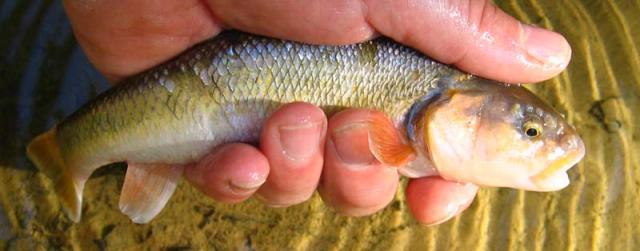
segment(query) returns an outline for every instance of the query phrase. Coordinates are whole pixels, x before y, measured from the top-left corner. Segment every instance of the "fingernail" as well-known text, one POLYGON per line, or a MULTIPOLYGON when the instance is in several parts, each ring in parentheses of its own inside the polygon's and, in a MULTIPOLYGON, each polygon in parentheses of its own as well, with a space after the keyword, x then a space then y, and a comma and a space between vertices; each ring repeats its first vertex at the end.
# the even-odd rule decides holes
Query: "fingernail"
POLYGON ((292 160, 297 161, 305 160, 312 156, 320 150, 320 139, 323 126, 323 122, 319 121, 311 121, 305 120, 297 123, 285 125, 279 127, 280 141, 285 156, 292 160))
POLYGON ((458 205, 456 205, 452 203, 449 203, 446 208, 442 218, 438 219, 431 223, 427 223, 424 225, 428 226, 431 226, 438 225, 447 221, 454 217, 458 212, 458 205))
POLYGON ((368 139, 368 129, 364 123, 351 123, 353 124, 348 124, 333 130, 331 138, 337 154, 341 161, 351 167, 358 168, 359 166, 372 164, 377 161, 370 151, 368 139))
POLYGON ((248 185, 249 186, 239 185, 232 182, 229 182, 229 187, 233 192, 238 194, 242 194, 254 191, 259 188, 259 187, 262 183, 259 184, 254 186, 248 185))
POLYGON ((243 179, 237 178, 229 182, 229 186, 234 192, 239 193, 244 193, 258 189, 266 180, 266 174, 262 173, 254 172, 256 173, 250 173, 247 175, 240 177, 243 179))
POLYGON ((568 43, 560 34, 541 28, 522 24, 522 42, 525 47, 526 59, 530 63, 541 65, 545 68, 551 69, 564 68, 568 64, 571 54, 571 49, 568 43))
POLYGON ((265 205, 269 207, 276 208, 283 208, 288 206, 289 205, 276 203, 275 202, 271 202, 267 199, 261 194, 260 193, 256 193, 252 196, 256 199, 261 202, 265 205))
MULTIPOLYGON (((447 221, 451 219, 460 213, 464 210, 470 205, 473 200, 468 200, 469 196, 460 196, 460 197, 452 199, 447 205, 441 217, 434 220, 433 222, 427 223, 424 225, 430 226, 437 225, 447 221)), ((477 186, 470 183, 459 183, 458 189, 462 190, 465 193, 473 193, 475 194, 477 190, 477 186)))
POLYGON ((282 204, 268 203, 264 204, 268 206, 268 207, 275 208, 284 208, 289 206, 290 205, 282 204))

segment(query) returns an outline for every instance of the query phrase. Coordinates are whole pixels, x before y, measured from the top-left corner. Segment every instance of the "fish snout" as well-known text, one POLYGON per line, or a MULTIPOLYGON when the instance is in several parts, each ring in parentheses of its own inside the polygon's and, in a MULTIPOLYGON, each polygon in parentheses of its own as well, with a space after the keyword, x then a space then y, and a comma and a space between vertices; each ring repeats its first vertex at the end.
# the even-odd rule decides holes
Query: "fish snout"
POLYGON ((531 182, 541 191, 550 191, 562 189, 569 184, 569 180, 567 171, 578 163, 585 156, 585 147, 581 138, 576 134, 572 134, 570 135, 563 135, 558 151, 564 152, 562 154, 550 161, 548 165, 543 169, 530 177, 531 182))

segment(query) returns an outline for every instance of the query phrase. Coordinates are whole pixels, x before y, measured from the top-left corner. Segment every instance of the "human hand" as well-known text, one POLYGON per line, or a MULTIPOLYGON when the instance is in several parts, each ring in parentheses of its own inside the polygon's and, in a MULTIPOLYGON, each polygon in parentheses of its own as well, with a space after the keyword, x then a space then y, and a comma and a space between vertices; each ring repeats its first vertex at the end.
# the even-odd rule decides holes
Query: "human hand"
MULTIPOLYGON (((67 0, 64 4, 79 42, 94 65, 113 82, 165 61, 197 43, 216 35, 225 28, 234 28, 253 33, 313 43, 340 44, 360 42, 381 34, 419 50, 440 62, 452 64, 467 72, 506 82, 533 82, 550 78, 565 69, 572 51, 565 39, 556 33, 521 24, 486 1, 376 1, 270 1, 246 0, 173 1, 169 0, 81 1, 67 0)), ((308 104, 294 103, 283 107, 272 115, 264 125, 259 148, 238 143, 222 146, 186 170, 186 178, 206 194, 222 202, 239 202, 257 193, 268 205, 287 206, 306 201, 317 188, 327 204, 346 215, 367 215, 382 209, 391 201, 398 184, 398 174, 394 169, 382 167, 369 152, 366 133, 352 125, 374 111, 351 109, 335 115, 328 120, 318 108, 308 104)), ((427 224, 440 223, 458 214, 468 206, 476 195, 477 187, 469 184, 461 185, 435 176, 410 180, 406 191, 409 208, 419 222, 427 224)))

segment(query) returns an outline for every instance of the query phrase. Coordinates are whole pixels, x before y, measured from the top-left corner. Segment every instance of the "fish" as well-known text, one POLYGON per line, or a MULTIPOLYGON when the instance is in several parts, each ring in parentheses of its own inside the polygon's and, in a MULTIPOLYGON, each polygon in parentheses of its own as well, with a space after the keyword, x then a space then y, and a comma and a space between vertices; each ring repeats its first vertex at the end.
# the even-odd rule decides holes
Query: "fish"
POLYGON ((575 128, 558 112, 521 85, 505 84, 475 76, 438 62, 413 49, 384 37, 350 45, 316 45, 233 31, 225 31, 166 62, 125 80, 102 93, 47 131, 35 137, 27 146, 27 155, 43 174, 49 178, 64 210, 72 221, 77 222, 81 219, 82 194, 86 181, 97 168, 115 162, 126 162, 128 166, 119 201, 120 210, 136 223, 148 223, 164 208, 182 177, 184 166, 197 161, 218 145, 230 142, 256 142, 264 120, 283 104, 300 101, 317 105, 329 116, 347 108, 364 108, 382 111, 387 117, 371 117, 362 122, 368 131, 370 151, 382 164, 412 178, 439 175, 448 180, 471 183, 488 187, 502 187, 535 191, 557 191, 569 185, 567 171, 581 160, 585 153, 584 145, 575 128))

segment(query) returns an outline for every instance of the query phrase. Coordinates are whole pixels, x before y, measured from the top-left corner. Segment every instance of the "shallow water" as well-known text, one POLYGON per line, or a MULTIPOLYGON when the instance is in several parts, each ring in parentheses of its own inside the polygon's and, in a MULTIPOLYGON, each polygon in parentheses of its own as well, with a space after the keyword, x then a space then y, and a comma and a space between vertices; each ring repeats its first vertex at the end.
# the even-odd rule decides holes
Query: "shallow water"
POLYGON ((118 209, 117 203, 125 168, 119 164, 97 170, 86 185, 82 222, 73 225, 60 211, 58 201, 51 192, 51 183, 24 157, 24 146, 29 139, 52 125, 109 85, 90 65, 75 41, 59 1, 30 1, 6 0, 0 3, 0 168, 0 249, 18 250, 29 249, 166 249, 176 250, 199 249, 350 249, 502 250, 507 249, 543 250, 592 249, 633 250, 640 246, 640 117, 636 115, 640 107, 640 12, 640 1, 496 1, 503 9, 524 21, 559 31, 570 40, 574 54, 567 71, 555 78, 531 88, 568 116, 585 140, 587 151, 586 159, 570 172, 571 186, 559 192, 549 193, 526 192, 509 189, 482 189, 477 199, 463 215, 437 227, 420 226, 410 216, 401 190, 389 207, 373 216, 357 218, 339 216, 324 206, 318 196, 303 204, 284 209, 269 208, 254 200, 236 205, 224 205, 207 199, 183 181, 163 212, 148 225, 134 225, 118 209))

